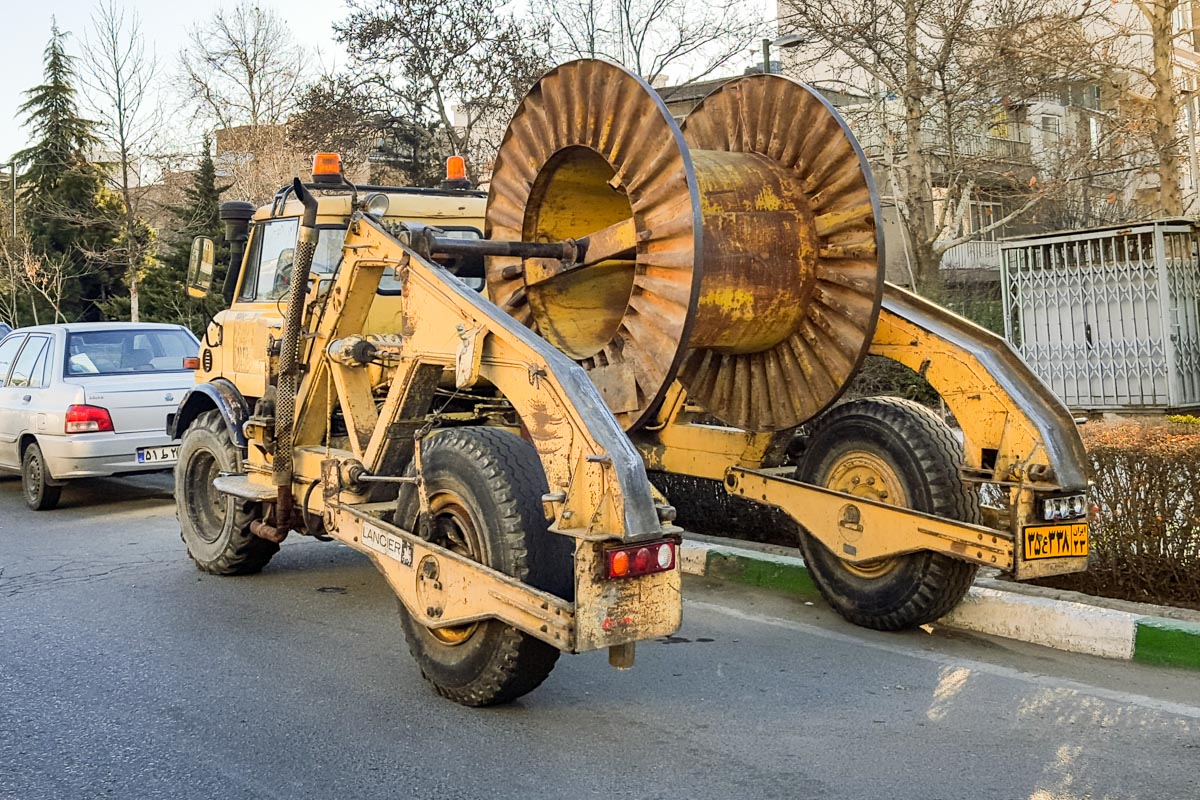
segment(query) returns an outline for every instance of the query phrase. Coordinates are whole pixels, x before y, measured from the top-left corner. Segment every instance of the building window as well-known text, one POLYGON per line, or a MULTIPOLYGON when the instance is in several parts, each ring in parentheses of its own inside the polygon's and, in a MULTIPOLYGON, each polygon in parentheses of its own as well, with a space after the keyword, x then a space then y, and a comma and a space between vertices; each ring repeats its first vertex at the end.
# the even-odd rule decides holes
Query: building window
POLYGON ((1042 132, 1042 140, 1044 146, 1053 146, 1058 143, 1061 132, 1061 118, 1056 115, 1042 115, 1040 122, 1040 128, 1042 132))
POLYGON ((994 241, 1000 233, 999 229, 994 229, 980 234, 986 227, 993 224, 996 220, 1001 218, 1003 214, 999 203, 974 201, 970 203, 967 219, 967 233, 976 235, 979 239, 987 241, 994 241))
POLYGON ((1089 117, 1088 122, 1089 149, 1095 155, 1099 155, 1102 134, 1100 118, 1094 117, 1089 117))

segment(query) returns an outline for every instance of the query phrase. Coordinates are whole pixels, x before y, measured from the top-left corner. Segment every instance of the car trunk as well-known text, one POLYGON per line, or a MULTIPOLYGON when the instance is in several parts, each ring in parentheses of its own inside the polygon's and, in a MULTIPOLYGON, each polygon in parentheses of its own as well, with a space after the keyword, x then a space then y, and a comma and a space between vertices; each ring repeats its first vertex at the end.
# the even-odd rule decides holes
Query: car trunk
POLYGON ((68 382, 84 388, 86 404, 102 407, 108 410, 116 433, 156 431, 165 432, 168 414, 175 412, 184 393, 194 383, 191 372, 171 372, 167 373, 143 373, 135 375, 100 376, 82 378, 75 376, 68 382))

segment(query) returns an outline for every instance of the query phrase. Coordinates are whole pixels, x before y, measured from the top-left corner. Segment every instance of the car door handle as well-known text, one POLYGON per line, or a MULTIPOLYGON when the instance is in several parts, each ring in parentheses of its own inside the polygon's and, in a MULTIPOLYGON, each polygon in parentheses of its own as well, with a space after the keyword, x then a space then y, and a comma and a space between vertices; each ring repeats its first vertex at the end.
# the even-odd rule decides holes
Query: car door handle
POLYGON ((25 402, 30 402, 32 398, 31 395, 28 394, 23 396, 22 401, 25 402))

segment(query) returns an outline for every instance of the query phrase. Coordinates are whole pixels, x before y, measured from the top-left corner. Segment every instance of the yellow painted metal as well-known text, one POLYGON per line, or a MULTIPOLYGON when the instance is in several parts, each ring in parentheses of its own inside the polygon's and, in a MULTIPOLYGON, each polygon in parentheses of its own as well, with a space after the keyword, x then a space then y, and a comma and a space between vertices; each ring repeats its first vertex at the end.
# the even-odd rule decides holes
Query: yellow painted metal
POLYGON ((932 334, 912 322, 882 309, 869 353, 897 361, 922 375, 936 390, 953 414, 963 432, 965 461, 968 468, 982 469, 984 450, 995 451, 994 471, 1000 480, 1034 482, 1030 476, 1030 467, 1036 465, 1049 466, 1050 460, 1035 426, 1021 406, 1019 398, 1010 397, 997 383, 980 361, 976 353, 932 334))
POLYGON ((648 469, 718 480, 723 480, 729 465, 760 467, 776 434, 767 432, 753 432, 717 424, 696 423, 694 418, 704 410, 688 406, 686 391, 676 382, 668 392, 655 423, 631 434, 631 438, 641 453, 648 469))
MULTIPOLYGON (((884 504, 905 508, 910 507, 910 501, 903 483, 891 464, 878 453, 865 450, 846 451, 830 468, 824 487, 838 492, 884 504)), ((878 578, 891 572, 899 562, 894 558, 884 558, 873 561, 859 562, 843 562, 844 566, 852 573, 865 578, 878 578)))
MULTIPOLYGON (((211 352, 212 368, 197 370, 197 382, 205 382, 219 376, 231 380, 247 398, 262 397, 268 384, 268 367, 267 350, 269 342, 281 338, 283 305, 275 301, 250 302, 239 299, 242 287, 239 282, 232 306, 217 313, 209 327, 203 347, 211 352)), ((483 232, 486 198, 471 196, 447 196, 387 193, 389 200, 389 209, 385 219, 390 222, 401 221, 472 228, 483 232)), ((371 303, 364 333, 391 332, 399 329, 403 312, 403 301, 398 295, 380 295, 371 303)), ((318 195, 317 226, 345 226, 353 210, 350 195, 318 195)), ((259 208, 252 219, 256 224, 274 219, 299 218, 304 210, 300 201, 290 200, 279 210, 269 205, 259 208)), ((254 244, 252 240, 246 248, 246 259, 251 256, 254 244)), ((251 234, 252 239, 259 234, 256 228, 251 234)))
POLYGON ((814 91, 780 76, 752 76, 728 82, 705 98, 679 128, 654 90, 633 74, 600 60, 581 60, 560 66, 543 77, 518 107, 496 160, 487 212, 488 236, 529 241, 595 238, 610 260, 584 257, 586 268, 506 255, 488 259, 488 285, 497 303, 585 367, 624 427, 631 431, 647 423, 676 377, 712 414, 727 424, 753 430, 783 430, 810 419, 835 400, 865 355, 883 279, 875 252, 879 224, 866 163, 839 117, 814 91))
MULTIPOLYGON (((539 332, 561 350, 577 360, 591 358, 608 345, 619 328, 634 285, 634 261, 627 257, 597 262, 592 268, 559 275, 549 282, 550 271, 536 269, 537 262, 527 267, 525 295, 539 332)), ((591 149, 577 146, 562 149, 543 172, 531 190, 538 201, 536 212, 526 217, 522 238, 528 241, 582 238, 610 225, 622 223, 632 217, 632 207, 626 194, 612 189, 615 171, 604 158, 591 149), (598 185, 606 189, 598 194, 594 188, 598 185)))
POLYGON ((352 505, 336 507, 337 527, 330 532, 338 540, 369 556, 417 621, 435 631, 446 631, 440 638, 466 640, 463 635, 472 624, 488 618, 499 618, 508 624, 561 649, 575 650, 574 611, 571 603, 528 586, 502 573, 479 564, 474 559, 423 540, 418 536, 363 513, 352 505))
MULTIPOLYGON (((352 222, 346 236, 344 264, 325 295, 325 308, 308 333, 309 359, 297 399, 297 428, 293 492, 313 518, 325 518, 329 535, 370 554, 418 620, 452 639, 466 637, 471 622, 487 617, 497 618, 564 649, 578 651, 615 646, 675 631, 681 620, 679 570, 623 581, 604 580, 604 543, 663 534, 653 513, 631 514, 610 457, 592 436, 570 388, 564 386, 552 365, 512 333, 512 322, 492 315, 486 301, 458 293, 434 267, 413 254, 376 223, 362 216, 352 222), (323 479, 322 461, 359 462, 372 474, 396 474, 411 458, 414 434, 424 426, 433 391, 446 373, 458 375, 461 388, 495 390, 516 410, 541 459, 551 490, 563 498, 548 505, 555 514, 550 530, 576 538, 575 603, 542 605, 544 595, 472 562, 467 556, 410 541, 416 554, 413 568, 362 543, 363 524, 409 541, 411 536, 363 519, 365 495, 343 489, 327 510, 322 492, 309 490, 323 479), (370 316, 380 278, 388 268, 404 275, 403 316, 381 406, 371 395, 367 369, 348 360, 326 356, 332 342, 362 334, 370 316), (321 447, 330 404, 341 409, 349 434, 347 448, 321 447), (435 554, 438 578, 421 577, 422 552, 435 554), (654 526, 631 531, 628 520, 650 516, 654 526), (563 623, 566 609, 575 616, 572 624, 563 623)), ((270 484, 269 456, 263 448, 251 448, 246 463, 251 485, 270 484)))
MULTIPOLYGON (((871 526, 872 540, 862 552, 882 552, 882 558, 923 549, 932 549, 989 566, 1010 570, 1018 581, 1086 570, 1086 558, 1025 559, 1011 545, 1023 526, 1037 522, 1036 493, 1061 489, 1048 468, 1051 460, 1035 424, 1018 398, 1006 391, 984 367, 977 352, 932 333, 916 323, 883 308, 872 342, 871 354, 891 358, 924 375, 943 398, 963 430, 967 471, 963 479, 979 482, 989 480, 1003 484, 1010 495, 1007 512, 994 520, 1001 529, 986 529, 999 538, 999 551, 971 546, 980 544, 980 528, 951 520, 939 520, 936 537, 923 536, 913 525, 871 526), (983 456, 986 451, 994 468, 984 469, 983 456)), ((650 469, 720 480, 732 469, 761 469, 771 450, 773 435, 698 422, 704 410, 689 404, 685 391, 677 383, 661 406, 654 424, 630 434, 650 469)), ((847 561, 839 540, 832 540, 839 528, 818 522, 823 518, 831 518, 844 503, 844 496, 797 490, 803 484, 781 479, 792 472, 790 468, 757 481, 754 490, 736 492, 747 498, 783 509, 847 561)), ((847 489, 845 482, 874 471, 878 483, 884 483, 886 471, 863 454, 864 461, 847 464, 843 481, 834 475, 829 488, 847 489)), ((880 567, 866 558, 868 571, 880 567)), ((861 556, 855 569, 864 570, 861 556)), ((868 498, 888 503, 888 498, 868 498)))
POLYGON ((780 508, 801 523, 808 532, 849 565, 860 565, 859 570, 872 571, 881 562, 896 556, 927 550, 1010 571, 1014 564, 1014 545, 1011 535, 997 530, 941 518, 862 497, 804 484, 774 473, 731 467, 726 476, 726 489, 732 494, 780 508))
MULTIPOLYGON (((1078 557, 1026 560, 1023 556, 1023 547, 1016 546, 1016 562, 1013 569, 1013 577, 1019 580, 1029 580, 1044 577, 1083 571, 1087 569, 1088 557, 1078 557)), ((1020 542, 1020 532, 1024 526, 1041 522, 1037 512, 1036 500, 1033 487, 1023 486, 1010 489, 1010 499, 1009 525, 1014 534, 1014 540, 1020 542)))

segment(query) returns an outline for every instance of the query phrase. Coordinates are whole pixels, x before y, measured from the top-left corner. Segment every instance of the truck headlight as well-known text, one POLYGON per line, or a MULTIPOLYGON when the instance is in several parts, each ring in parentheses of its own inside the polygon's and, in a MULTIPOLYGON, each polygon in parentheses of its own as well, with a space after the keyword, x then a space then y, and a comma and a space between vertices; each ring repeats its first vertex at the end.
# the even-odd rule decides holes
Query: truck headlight
POLYGON ((1086 515, 1086 495, 1082 493, 1068 496, 1044 498, 1041 501, 1041 518, 1046 521, 1051 521, 1078 518, 1086 515))
POLYGON ((388 196, 382 193, 372 193, 366 197, 363 203, 363 208, 365 212, 373 216, 381 218, 386 216, 390 206, 390 202, 388 196))

